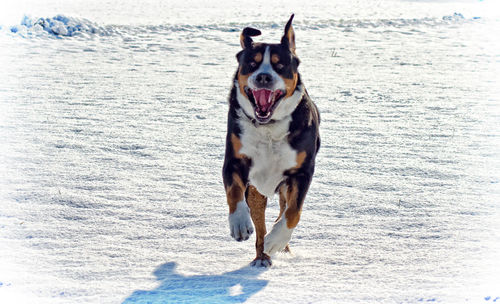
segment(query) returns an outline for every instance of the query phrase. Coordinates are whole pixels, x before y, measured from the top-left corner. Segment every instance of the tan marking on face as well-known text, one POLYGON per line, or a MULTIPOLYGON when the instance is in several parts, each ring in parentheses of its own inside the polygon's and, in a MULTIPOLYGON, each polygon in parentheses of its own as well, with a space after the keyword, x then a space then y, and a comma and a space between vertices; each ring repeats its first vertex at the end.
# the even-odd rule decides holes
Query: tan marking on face
POLYGON ((254 56, 254 61, 258 63, 260 63, 262 60, 263 55, 261 54, 263 53, 259 52, 254 56))
POLYGON ((233 183, 229 186, 226 188, 226 192, 227 202, 229 206, 229 213, 231 214, 235 212, 237 208, 237 203, 243 200, 243 196, 245 188, 245 186, 242 181, 242 180, 238 174, 234 173, 233 174, 233 183))
POLYGON ((298 75, 297 73, 293 73, 293 78, 290 78, 292 79, 282 77, 283 80, 285 84, 286 90, 286 95, 285 97, 287 98, 293 95, 294 92, 296 88, 298 80, 298 75))
POLYGON ((248 79, 250 75, 250 74, 245 75, 241 74, 241 69, 243 68, 240 68, 238 72, 238 81, 240 92, 244 97, 248 98, 248 97, 244 89, 244 87, 248 85, 248 79))
POLYGON ((279 55, 275 54, 274 53, 271 57, 271 62, 274 64, 278 63, 280 59, 279 55))
POLYGON ((248 205, 250 209, 250 214, 255 227, 256 233, 256 258, 261 258, 263 254, 264 246, 264 238, 267 232, 265 222, 265 211, 267 204, 267 198, 263 195, 253 186, 249 186, 248 190, 247 201, 248 205))

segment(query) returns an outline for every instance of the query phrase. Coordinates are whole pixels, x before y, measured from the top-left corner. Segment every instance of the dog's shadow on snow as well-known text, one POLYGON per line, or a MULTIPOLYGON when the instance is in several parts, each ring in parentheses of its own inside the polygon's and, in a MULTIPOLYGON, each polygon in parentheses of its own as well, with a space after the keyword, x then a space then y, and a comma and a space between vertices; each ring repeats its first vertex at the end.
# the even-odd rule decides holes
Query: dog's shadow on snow
POLYGON ((230 272, 224 273, 220 275, 207 275, 185 276, 179 274, 175 272, 176 263, 172 262, 168 262, 159 266, 153 273, 157 278, 161 285, 153 290, 138 290, 133 292, 129 297, 125 299, 124 304, 139 303, 243 303, 250 297, 262 289, 268 284, 268 280, 257 279, 258 275, 264 271, 264 268, 256 268, 249 266, 230 272))

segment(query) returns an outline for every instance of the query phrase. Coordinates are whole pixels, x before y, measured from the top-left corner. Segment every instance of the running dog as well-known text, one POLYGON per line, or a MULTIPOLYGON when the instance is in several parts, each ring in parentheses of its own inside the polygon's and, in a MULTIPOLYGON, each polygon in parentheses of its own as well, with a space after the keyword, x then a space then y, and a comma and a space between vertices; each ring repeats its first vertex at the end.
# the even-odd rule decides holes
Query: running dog
POLYGON ((256 231, 256 257, 250 265, 260 267, 271 267, 271 256, 279 251, 289 251, 288 244, 294 229, 298 224, 303 203, 314 173, 315 158, 320 146, 319 129, 320 119, 318 109, 309 96, 301 80, 298 68, 300 62, 296 54, 295 36, 292 24, 293 14, 286 24, 280 43, 256 43, 250 38, 262 34, 259 30, 248 27, 243 30, 240 36, 241 50, 236 56, 239 65, 235 74, 233 84, 230 92, 225 157, 223 168, 223 178, 229 210, 229 223, 231 236, 238 241, 247 240, 254 230, 252 220, 256 231), (275 193, 279 193, 280 213, 271 231, 266 235, 265 212, 268 198, 272 198, 275 193))

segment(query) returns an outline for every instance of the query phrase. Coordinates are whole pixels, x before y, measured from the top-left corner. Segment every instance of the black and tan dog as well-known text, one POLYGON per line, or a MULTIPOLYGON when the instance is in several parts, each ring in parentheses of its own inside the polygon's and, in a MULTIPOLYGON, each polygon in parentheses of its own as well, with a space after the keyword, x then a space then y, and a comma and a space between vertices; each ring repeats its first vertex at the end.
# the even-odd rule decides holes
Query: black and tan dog
POLYGON ((238 241, 247 240, 253 232, 251 218, 256 228, 256 248, 257 256, 251 265, 267 267, 271 265, 270 256, 279 251, 289 251, 288 243, 300 217, 301 209, 313 175, 316 155, 320 146, 319 131, 319 114, 317 108, 308 95, 298 73, 299 60, 295 52, 295 40, 292 22, 294 15, 292 15, 285 27, 284 35, 280 44, 254 43, 251 37, 262 34, 258 29, 246 27, 241 34, 240 40, 243 50, 236 55, 239 64, 230 94, 225 159, 223 169, 223 177, 229 208, 229 221, 231 236, 238 241), (279 192, 280 214, 270 233, 266 235, 265 210, 268 198, 279 192))

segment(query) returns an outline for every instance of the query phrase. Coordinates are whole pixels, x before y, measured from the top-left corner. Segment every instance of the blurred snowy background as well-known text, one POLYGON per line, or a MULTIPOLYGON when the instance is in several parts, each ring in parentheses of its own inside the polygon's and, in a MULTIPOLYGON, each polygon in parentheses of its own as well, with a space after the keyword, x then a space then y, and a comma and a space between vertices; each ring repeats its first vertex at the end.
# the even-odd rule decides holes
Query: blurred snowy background
MULTIPOLYGON (((422 302, 469 303, 500 302, 500 11, 497 1, 213 1, 149 1, 84 0, 62 1, 1 1, 0 16, 0 303, 258 303, 418 303, 422 302), (254 256, 254 237, 241 244, 229 237, 226 202, 220 174, 223 160, 228 93, 236 66, 235 54, 239 51, 239 33, 244 26, 258 27, 264 34, 257 41, 277 42, 292 11, 303 80, 322 113, 322 147, 301 220, 291 241, 292 255, 278 255, 269 271, 248 268, 254 256)), ((275 197, 268 206, 268 228, 280 210, 275 197)))

